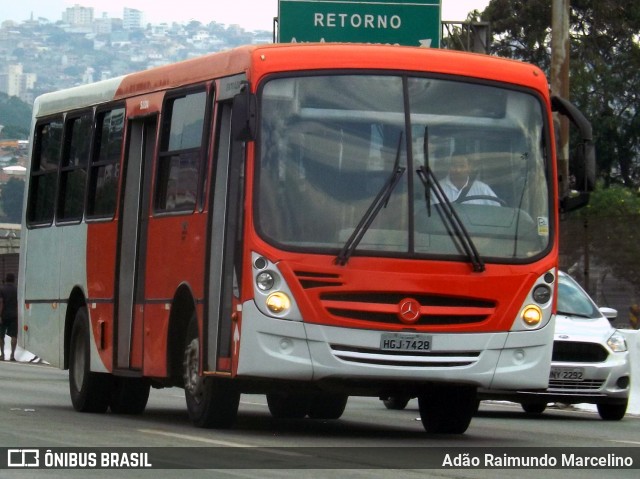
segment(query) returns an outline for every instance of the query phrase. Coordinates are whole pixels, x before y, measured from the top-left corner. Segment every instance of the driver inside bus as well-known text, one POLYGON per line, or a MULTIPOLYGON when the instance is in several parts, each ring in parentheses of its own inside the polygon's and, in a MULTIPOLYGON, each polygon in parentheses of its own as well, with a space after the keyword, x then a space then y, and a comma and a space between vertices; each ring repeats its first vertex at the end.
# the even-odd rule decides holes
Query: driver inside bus
POLYGON ((477 178, 477 174, 473 173, 470 161, 468 157, 464 155, 456 155, 451 158, 447 176, 440 183, 442 188, 448 199, 452 202, 472 204, 499 206, 501 202, 491 187, 477 178))

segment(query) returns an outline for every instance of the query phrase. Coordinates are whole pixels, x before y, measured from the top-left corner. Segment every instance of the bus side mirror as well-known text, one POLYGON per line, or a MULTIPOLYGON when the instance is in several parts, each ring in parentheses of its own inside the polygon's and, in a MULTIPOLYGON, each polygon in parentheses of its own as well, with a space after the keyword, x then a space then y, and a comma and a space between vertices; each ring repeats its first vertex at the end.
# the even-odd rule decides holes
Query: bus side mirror
POLYGON ((561 198, 561 211, 565 213, 579 209, 587 205, 589 201, 590 193, 595 189, 595 170, 596 166, 595 153, 595 147, 592 141, 585 141, 579 145, 574 154, 570 166, 570 176, 572 177, 571 188, 568 194, 563 198, 561 198))
POLYGON ((235 140, 240 141, 250 141, 254 140, 256 135, 257 112, 256 98, 246 86, 243 91, 234 96, 232 108, 232 135, 235 140))
POLYGON ((574 190, 569 192, 569 194, 560 200, 560 212, 565 213, 579 209, 585 206, 589 203, 590 196, 590 192, 579 192, 574 190))
POLYGON ((578 148, 574 160, 570 166, 570 172, 575 179, 575 187, 578 191, 585 192, 590 192, 594 190, 595 186, 596 157, 595 146, 592 141, 585 140, 578 148))
POLYGON ((568 118, 572 124, 578 128, 580 139, 579 146, 570 159, 569 171, 572 178, 571 185, 572 190, 567 197, 561 199, 561 210, 565 212, 571 211, 585 206, 589 200, 589 192, 594 191, 596 179, 596 155, 591 124, 577 108, 567 100, 554 95, 551 100, 553 110, 568 118))

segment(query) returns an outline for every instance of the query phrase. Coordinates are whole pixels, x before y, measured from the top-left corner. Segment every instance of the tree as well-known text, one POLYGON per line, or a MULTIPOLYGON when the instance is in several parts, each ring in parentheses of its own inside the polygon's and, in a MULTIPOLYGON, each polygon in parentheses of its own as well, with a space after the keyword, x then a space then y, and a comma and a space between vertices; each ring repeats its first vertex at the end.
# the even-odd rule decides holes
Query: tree
MULTIPOLYGON (((640 197, 630 189, 618 184, 607 188, 602 188, 593 193, 589 205, 585 208, 573 214, 568 220, 563 222, 561 228, 561 262, 564 270, 576 265, 587 267, 587 262, 592 262, 600 267, 601 273, 610 273, 616 278, 625 280, 633 290, 633 296, 640 298, 640 234, 637 227, 637 221, 640 214, 640 197)), ((575 277, 589 288, 580 270, 575 277)))
POLYGON ((640 121, 638 108, 640 100, 640 47, 637 33, 640 29, 640 5, 636 2, 626 2, 619 0, 572 0, 572 22, 574 34, 580 41, 572 51, 572 92, 582 108, 594 119, 593 123, 600 168, 608 186, 613 178, 611 173, 617 171, 617 175, 626 186, 633 187, 639 179, 634 172, 640 145, 640 121))
POLYGON ((10 178, 0 191, 0 200, 4 214, 3 222, 14 223, 21 223, 24 191, 25 183, 23 180, 15 178, 10 178))
MULTIPOLYGON (((638 109, 640 98, 640 48, 638 36, 640 29, 640 3, 623 0, 571 0, 570 28, 571 40, 571 53, 570 82, 571 100, 592 120, 596 146, 599 173, 605 180, 606 187, 617 181, 630 187, 637 185, 640 180, 637 155, 640 151, 640 120, 638 109)), ((491 22, 494 38, 492 53, 533 63, 548 73, 550 69, 551 11, 552 0, 492 0, 482 14, 482 20, 491 22)))
POLYGON ((15 96, 10 97, 5 93, 0 92, 0 124, 5 126, 2 132, 1 138, 8 139, 28 139, 31 120, 31 107, 15 96))
POLYGON ((551 32, 551 0, 492 0, 481 15, 483 21, 489 21, 494 35, 494 41, 491 47, 491 53, 504 57, 517 59, 535 64, 546 72, 550 71, 551 59, 550 54, 551 32))
MULTIPOLYGON (((615 278, 625 280, 632 290, 630 304, 640 297, 640 240, 636 231, 640 208, 640 199, 636 189, 639 183, 640 121, 638 114, 640 87, 640 3, 623 0, 570 0, 570 100, 591 119, 596 147, 598 173, 601 178, 597 191, 593 193, 588 207, 568 215, 561 228, 561 268, 577 267, 582 271, 577 277, 589 289, 588 277, 580 275, 589 271, 593 265, 598 266, 599 275, 611 273, 615 278)), ((490 22, 494 39, 491 53, 536 64, 549 74, 551 62, 551 14, 552 0, 492 0, 482 14, 482 20, 490 22)))

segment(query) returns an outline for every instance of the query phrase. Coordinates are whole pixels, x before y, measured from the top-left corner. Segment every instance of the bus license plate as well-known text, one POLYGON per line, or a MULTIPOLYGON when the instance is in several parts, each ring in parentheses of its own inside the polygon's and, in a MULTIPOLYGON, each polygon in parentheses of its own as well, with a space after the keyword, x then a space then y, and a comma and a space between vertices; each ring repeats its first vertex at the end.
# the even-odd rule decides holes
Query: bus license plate
POLYGON ((417 334, 395 333, 383 333, 381 337, 380 349, 386 351, 419 352, 431 351, 432 340, 432 336, 417 334))
POLYGON ((552 367, 550 371, 550 380, 570 381, 574 381, 578 382, 583 380, 584 371, 583 368, 574 368, 552 367))

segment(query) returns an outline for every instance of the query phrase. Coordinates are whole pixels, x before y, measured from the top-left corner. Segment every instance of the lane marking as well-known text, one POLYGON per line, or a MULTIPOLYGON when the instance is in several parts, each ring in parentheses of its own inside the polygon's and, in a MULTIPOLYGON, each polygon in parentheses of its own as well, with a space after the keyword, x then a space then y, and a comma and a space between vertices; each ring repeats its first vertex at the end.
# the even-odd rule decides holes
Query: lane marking
POLYGON ((219 446, 232 447, 252 447, 251 445, 247 444, 218 440, 196 436, 169 432, 157 430, 149 429, 140 429, 137 431, 144 433, 157 435, 179 439, 210 444, 214 444, 219 446))
POLYGON ((618 443, 629 444, 640 445, 640 441, 635 441, 617 440, 607 440, 610 442, 618 443))
POLYGON ((238 443, 230 441, 226 441, 218 440, 196 436, 182 434, 150 429, 138 429, 139 432, 173 438, 209 444, 214 444, 218 446, 242 448, 251 448, 254 450, 263 452, 275 455, 297 457, 311 457, 311 456, 287 450, 277 450, 272 448, 268 448, 250 445, 251 444, 238 443))

